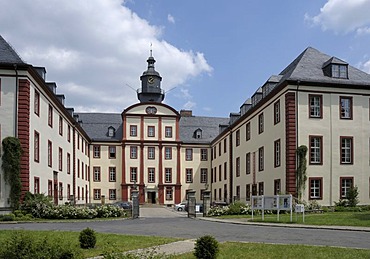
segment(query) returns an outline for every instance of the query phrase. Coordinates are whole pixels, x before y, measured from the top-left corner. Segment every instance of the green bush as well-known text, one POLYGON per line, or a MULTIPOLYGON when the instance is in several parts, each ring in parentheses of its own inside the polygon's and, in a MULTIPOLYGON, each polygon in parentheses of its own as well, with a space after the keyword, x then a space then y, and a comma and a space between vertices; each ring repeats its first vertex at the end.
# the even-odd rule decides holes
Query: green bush
POLYGON ((29 192, 27 192, 25 196, 24 200, 20 207, 24 215, 25 214, 31 214, 33 217, 38 218, 45 218, 48 212, 53 206, 51 199, 43 194, 33 194, 29 192))
POLYGON ((86 249, 94 248, 96 243, 96 235, 94 230, 89 228, 86 228, 80 232, 79 238, 80 246, 81 248, 86 249))
POLYGON ((194 254, 195 257, 199 259, 212 259, 216 258, 219 251, 219 245, 217 240, 213 237, 209 235, 205 235, 197 239, 195 243, 194 254))
POLYGON ((0 259, 36 259, 40 258, 57 259, 64 259, 81 258, 80 254, 76 251, 72 249, 70 245, 61 245, 62 242, 51 242, 45 237, 40 237, 36 238, 29 235, 22 231, 15 231, 10 237, 5 240, 0 244, 2 248, 0 252, 0 259))
POLYGON ((15 219, 15 215, 12 213, 8 214, 2 215, 1 220, 4 221, 14 221, 15 219))

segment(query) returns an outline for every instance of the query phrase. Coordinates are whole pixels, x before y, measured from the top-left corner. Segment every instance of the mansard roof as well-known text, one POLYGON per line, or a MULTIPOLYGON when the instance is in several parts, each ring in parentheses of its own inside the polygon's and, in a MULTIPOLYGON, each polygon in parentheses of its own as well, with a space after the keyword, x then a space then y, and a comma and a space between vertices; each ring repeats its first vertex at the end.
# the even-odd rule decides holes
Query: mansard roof
POLYGON ((180 128, 180 138, 183 143, 200 144, 208 144, 219 135, 220 131, 219 125, 224 125, 229 123, 229 118, 210 117, 192 116, 188 116, 184 117, 181 117, 179 124, 180 128), (199 129, 203 130, 202 131, 202 138, 194 138, 194 132, 199 129))
POLYGON ((323 69, 323 65, 329 62, 337 63, 342 64, 347 64, 347 63, 335 57, 330 56, 319 51, 312 47, 308 47, 291 63, 278 75, 282 75, 280 82, 287 80, 298 81, 327 83, 361 85, 370 85, 370 75, 352 66, 348 65, 348 79, 333 78, 324 75, 323 69))
POLYGON ((9 43, 5 41, 3 37, 0 34, 0 63, 11 64, 25 64, 18 54, 16 52, 9 44, 9 43))
POLYGON ((106 141, 110 141, 114 142, 122 140, 122 121, 121 114, 117 113, 76 113, 79 117, 80 125, 90 137, 92 141, 98 142, 100 141, 104 142, 106 141), (115 133, 113 137, 108 136, 108 127, 115 127, 115 133))

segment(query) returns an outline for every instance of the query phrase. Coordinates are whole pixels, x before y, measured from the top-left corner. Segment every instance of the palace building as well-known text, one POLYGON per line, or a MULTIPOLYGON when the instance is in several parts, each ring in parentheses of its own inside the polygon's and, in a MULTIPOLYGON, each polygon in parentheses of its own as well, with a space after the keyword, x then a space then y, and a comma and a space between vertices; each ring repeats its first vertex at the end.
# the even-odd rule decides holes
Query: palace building
MULTIPOLYGON (((46 69, 25 63, 6 41, 0 35, 0 140, 10 136, 19 138, 23 151, 21 166, 22 193, 44 193, 53 198, 55 205, 71 201, 79 205, 94 203, 124 201, 130 200, 132 189, 139 190, 139 203, 155 203, 169 206, 186 200, 186 190, 196 190, 196 199, 200 202, 204 190, 211 191, 212 201, 229 203, 235 200, 250 202, 251 195, 271 195, 283 193, 290 193, 297 197, 297 148, 303 145, 307 147, 307 178, 301 191, 303 200, 316 200, 323 205, 330 206, 344 197, 351 187, 358 186, 360 204, 370 204, 370 75, 335 57, 329 56, 310 47, 305 50, 279 74, 271 76, 256 92, 241 105, 239 113, 231 113, 228 118, 194 116, 190 110, 177 110, 164 103, 165 93, 161 87, 162 78, 155 68, 155 60, 151 53, 147 61, 147 68, 140 78, 142 87, 137 90, 138 103, 123 109, 122 113, 80 113, 64 105, 65 95, 57 93, 57 83, 46 81, 46 69)), ((0 170, 0 208, 5 209, 9 207, 9 188, 0 170)))

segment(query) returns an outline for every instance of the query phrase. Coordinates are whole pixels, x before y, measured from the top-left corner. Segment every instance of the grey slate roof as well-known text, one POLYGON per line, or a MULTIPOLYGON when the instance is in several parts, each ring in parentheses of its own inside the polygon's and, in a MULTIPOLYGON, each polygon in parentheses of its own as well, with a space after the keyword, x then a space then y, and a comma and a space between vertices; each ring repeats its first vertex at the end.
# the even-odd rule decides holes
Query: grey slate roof
POLYGON ((79 116, 78 118, 81 126, 93 141, 122 141, 122 123, 121 114, 117 113, 74 113, 79 116), (114 127, 116 133, 114 137, 108 137, 108 129, 110 126, 114 127))
POLYGON ((325 54, 311 47, 309 47, 301 53, 298 57, 279 74, 282 75, 280 82, 287 80, 295 80, 315 82, 329 83, 342 84, 365 85, 370 85, 370 75, 352 66, 348 65, 348 75, 349 79, 332 78, 324 75, 323 69, 323 65, 332 59, 333 63, 338 64, 347 64, 347 63, 339 59, 325 54))
POLYGON ((209 143, 218 136, 220 132, 219 125, 229 124, 229 118, 205 117, 192 116, 190 117, 181 117, 179 124, 180 128, 180 139, 185 143, 197 143, 202 144, 209 143), (198 129, 202 129, 202 138, 198 139, 194 138, 194 132, 198 129))
POLYGON ((0 34, 0 63, 13 64, 25 64, 20 57, 16 52, 4 39, 0 34))

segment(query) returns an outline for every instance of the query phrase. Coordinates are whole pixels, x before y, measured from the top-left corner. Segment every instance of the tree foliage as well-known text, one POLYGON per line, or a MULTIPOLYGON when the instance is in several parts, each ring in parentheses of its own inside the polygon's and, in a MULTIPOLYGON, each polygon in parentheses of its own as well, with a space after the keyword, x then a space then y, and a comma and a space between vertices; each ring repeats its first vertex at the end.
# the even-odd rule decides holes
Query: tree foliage
POLYGON ((304 145, 302 145, 298 147, 296 153, 297 153, 298 163, 296 174, 297 182, 297 188, 298 200, 301 200, 302 196, 302 194, 305 188, 305 184, 307 179, 306 173, 307 165, 307 161, 306 156, 308 148, 304 145))
POLYGON ((21 145, 19 139, 14 137, 5 137, 2 142, 4 152, 2 158, 2 167, 4 174, 4 179, 6 183, 10 185, 10 205, 14 211, 15 210, 18 209, 21 195, 21 190, 22 186, 20 176, 20 165, 22 153, 21 145))

